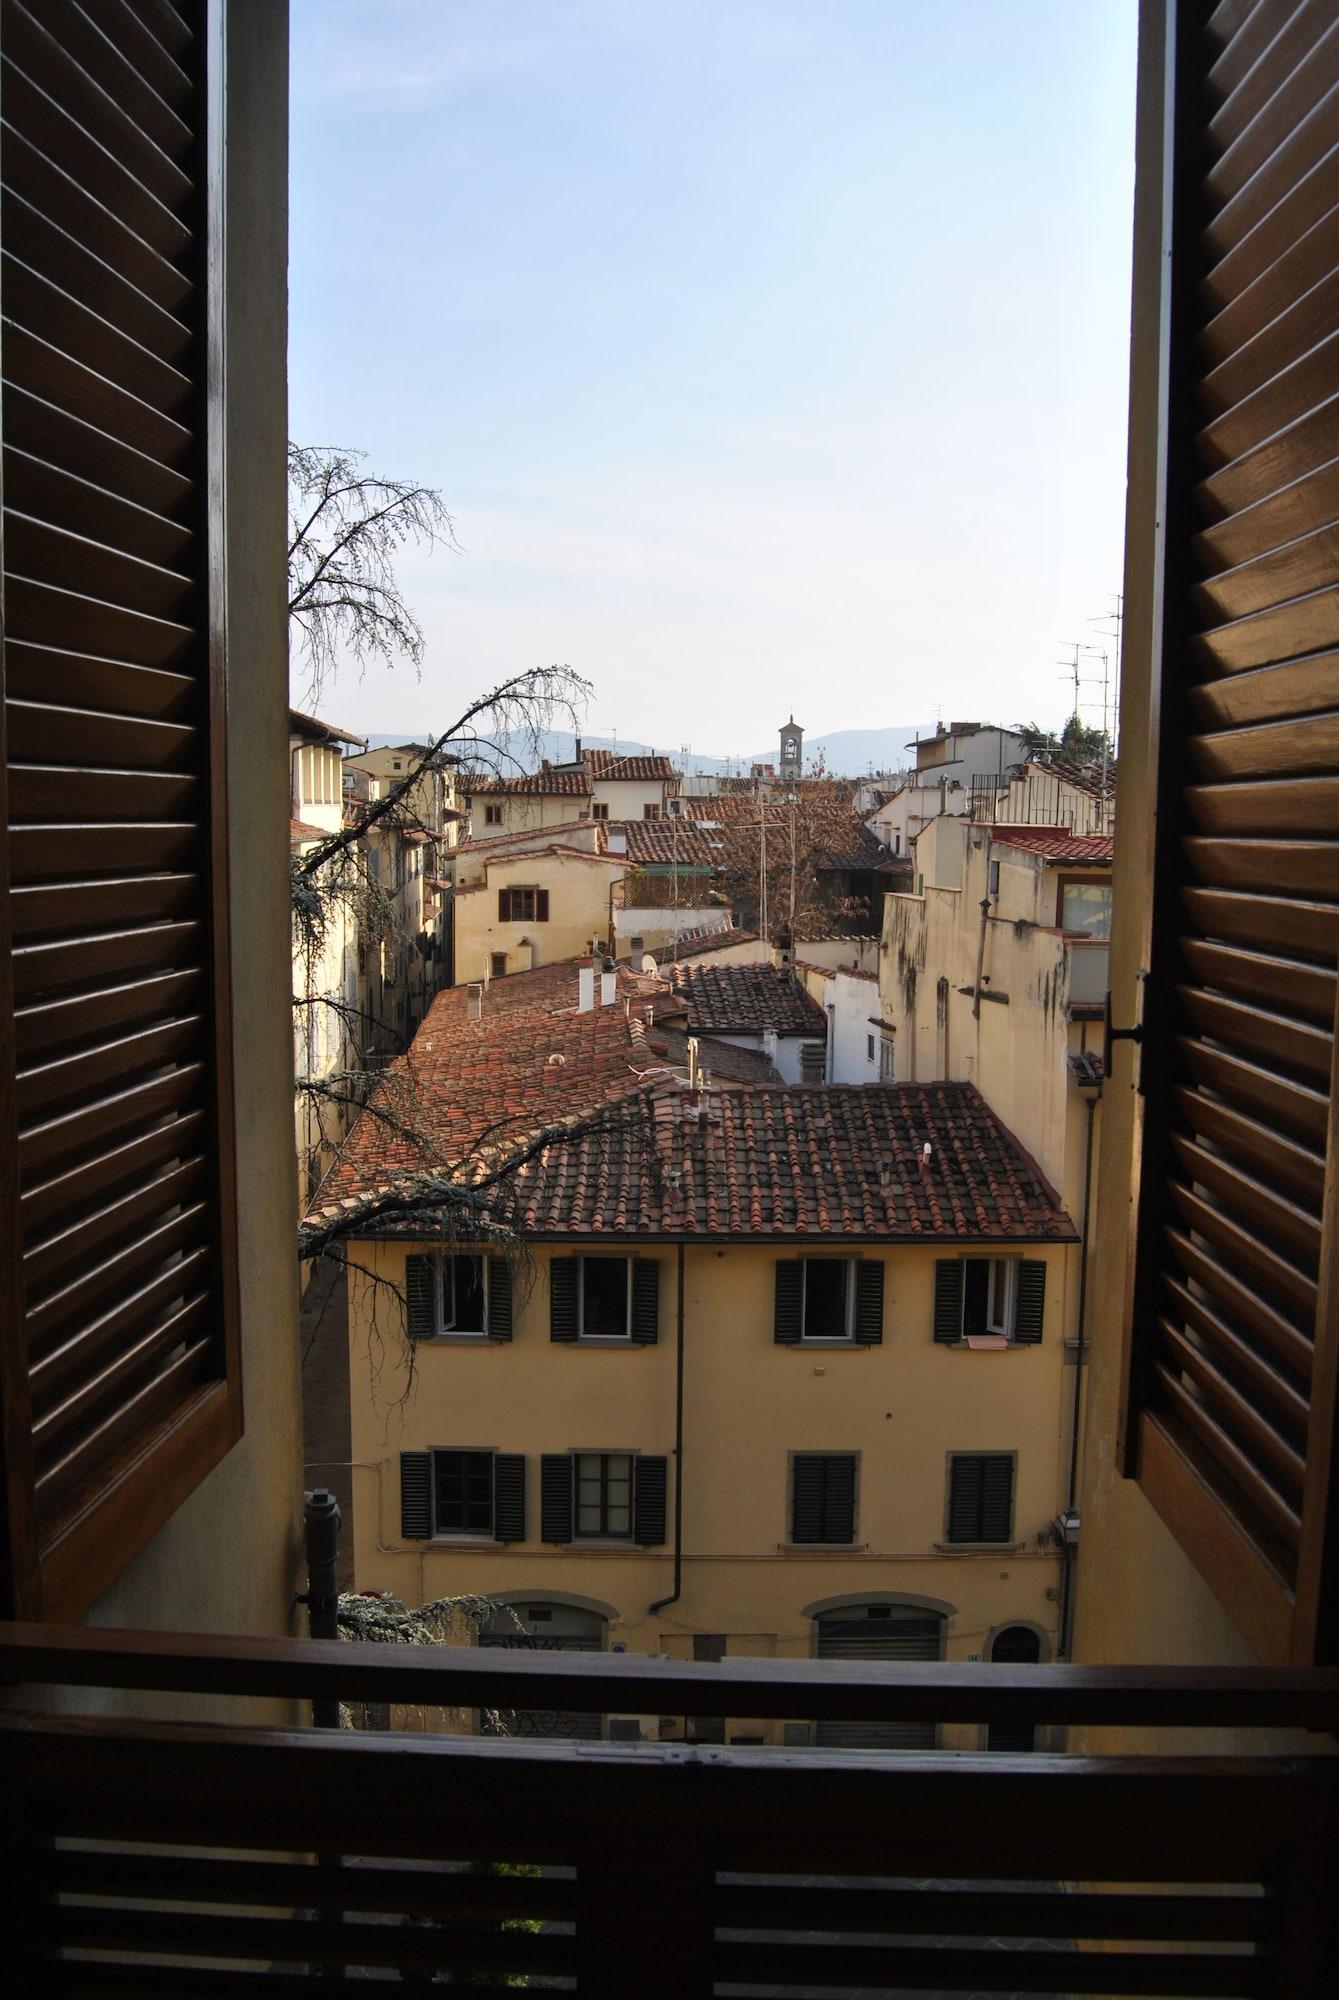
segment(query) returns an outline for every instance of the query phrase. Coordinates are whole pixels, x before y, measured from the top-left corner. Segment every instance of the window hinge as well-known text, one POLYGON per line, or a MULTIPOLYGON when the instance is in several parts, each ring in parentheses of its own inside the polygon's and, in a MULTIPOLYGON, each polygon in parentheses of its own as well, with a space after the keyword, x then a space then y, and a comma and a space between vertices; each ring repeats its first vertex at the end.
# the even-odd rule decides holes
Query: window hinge
MULTIPOLYGON (((1141 1047, 1144 1037, 1143 1002, 1147 972, 1141 969, 1136 976, 1140 983, 1139 1020, 1131 1026, 1118 1028, 1113 1024, 1111 991, 1107 991, 1105 998, 1103 1059, 1104 1075, 1110 1080, 1112 1064, 1112 1050, 1115 1042, 1125 1040, 1141 1047)), ((1131 1087, 1142 1091, 1142 1065, 1136 1058, 1135 1072, 1131 1087)))

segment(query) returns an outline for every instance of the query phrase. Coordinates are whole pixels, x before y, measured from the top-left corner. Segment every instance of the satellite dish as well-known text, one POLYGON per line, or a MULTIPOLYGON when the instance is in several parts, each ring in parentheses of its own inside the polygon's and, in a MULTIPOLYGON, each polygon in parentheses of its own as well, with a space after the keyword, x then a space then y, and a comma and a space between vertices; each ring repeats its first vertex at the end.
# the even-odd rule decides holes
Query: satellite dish
POLYGON ((659 970, 656 958, 648 952, 643 955, 641 963, 641 972, 645 975, 655 976, 659 970))

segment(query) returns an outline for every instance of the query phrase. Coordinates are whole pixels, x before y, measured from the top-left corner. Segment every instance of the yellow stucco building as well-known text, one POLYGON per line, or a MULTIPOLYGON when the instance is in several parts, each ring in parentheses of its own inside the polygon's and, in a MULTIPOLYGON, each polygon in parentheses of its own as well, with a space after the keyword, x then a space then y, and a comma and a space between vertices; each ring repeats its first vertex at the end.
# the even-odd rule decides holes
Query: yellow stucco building
MULTIPOLYGON (((487 1637, 678 1656, 1052 1658, 1060 1629, 1065 1557, 1053 1527, 1065 1493, 1066 1297, 1077 1236, 1057 1197, 970 1085, 849 1089, 775 1085, 696 1091, 656 1053, 645 1024, 662 982, 618 974, 620 1004, 582 1007, 573 966, 570 994, 553 972, 505 982, 510 1004, 474 1020, 442 994, 410 1058, 423 1149, 388 1149, 365 1119, 323 1191, 327 1217, 347 1216, 355 1582, 416 1603, 471 1592, 508 1607, 487 1637), (418 1171, 463 1188, 488 1176, 475 1239, 446 1246, 434 1215, 394 1220, 376 1205, 418 1171), (477 1247, 493 1230, 521 1236, 521 1248, 477 1247), (494 1114, 515 1106, 503 1140, 494 1114)), ((800 1715, 785 1725, 731 1719, 732 1733, 807 1741, 800 1715)))

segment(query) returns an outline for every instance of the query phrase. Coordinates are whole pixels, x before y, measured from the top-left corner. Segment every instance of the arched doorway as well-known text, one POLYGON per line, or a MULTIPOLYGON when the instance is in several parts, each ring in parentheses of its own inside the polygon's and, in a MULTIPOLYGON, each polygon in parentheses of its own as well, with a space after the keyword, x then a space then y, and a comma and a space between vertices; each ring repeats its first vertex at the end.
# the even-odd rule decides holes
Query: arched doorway
MULTIPOLYGON (((816 1614, 817 1658, 856 1661, 937 1661, 942 1655, 944 1615, 920 1606, 891 1603, 855 1603, 816 1614)), ((814 1740, 819 1747, 836 1748, 922 1749, 935 1747, 934 1724, 825 1721, 817 1724, 814 1740)))
MULTIPOLYGON (((1041 1638, 1035 1628, 1020 1624, 1003 1626, 994 1634, 990 1649, 991 1664, 1038 1664, 1041 1657, 1041 1638)), ((988 1725, 987 1751, 1010 1752, 1030 1752, 1034 1747, 1034 1728, 1031 1724, 997 1721, 988 1725)))
MULTIPOLYGON (((567 1652, 597 1652, 604 1651, 607 1621, 600 1612, 564 1603, 531 1599, 501 1604, 480 1633, 480 1646, 516 1650, 567 1652)), ((600 1740, 603 1720, 599 1715, 552 1710, 511 1710, 501 1712, 497 1723, 482 1722, 483 1733, 525 1737, 554 1737, 569 1740, 600 1740)))

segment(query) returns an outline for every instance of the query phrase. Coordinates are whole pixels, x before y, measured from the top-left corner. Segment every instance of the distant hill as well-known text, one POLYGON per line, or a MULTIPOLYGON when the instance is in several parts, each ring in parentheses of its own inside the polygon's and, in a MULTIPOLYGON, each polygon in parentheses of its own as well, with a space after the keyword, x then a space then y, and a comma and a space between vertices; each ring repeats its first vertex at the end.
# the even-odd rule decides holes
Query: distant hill
MULTIPOLYGON (((874 770, 898 770, 915 760, 905 747, 918 735, 930 733, 935 725, 926 723, 843 731, 805 739, 805 766, 822 754, 830 775, 858 776, 874 770)), ((628 755, 665 754, 685 773, 746 774, 753 763, 777 763, 780 743, 776 741, 763 750, 732 756, 691 753, 684 757, 677 745, 655 744, 628 738, 583 734, 581 740, 588 747, 609 748, 628 755)), ((573 759, 575 738, 571 731, 541 732, 537 747, 530 738, 514 738, 505 746, 523 768, 530 768, 538 756, 559 764, 573 759)), ((370 748, 410 740, 431 741, 430 732, 413 732, 411 737, 401 734, 372 733, 368 739, 370 748)))

